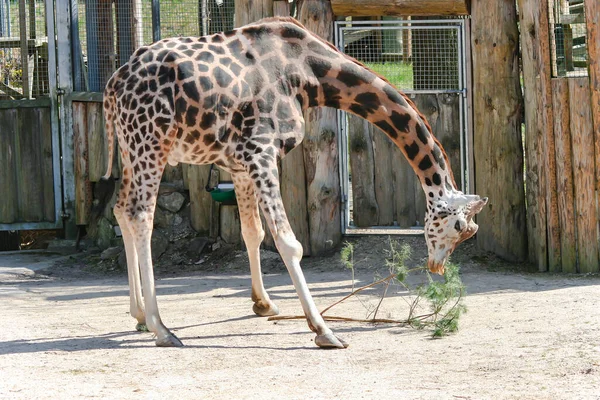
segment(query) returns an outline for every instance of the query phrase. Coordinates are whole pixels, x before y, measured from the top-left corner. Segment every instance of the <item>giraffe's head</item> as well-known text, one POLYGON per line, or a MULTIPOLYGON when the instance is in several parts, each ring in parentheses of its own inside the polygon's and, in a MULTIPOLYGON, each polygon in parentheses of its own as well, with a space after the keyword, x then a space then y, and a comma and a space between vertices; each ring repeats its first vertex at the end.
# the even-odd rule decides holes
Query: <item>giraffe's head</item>
POLYGON ((442 275, 444 271, 446 261, 458 244, 472 237, 478 231, 478 226, 473 220, 474 216, 487 204, 488 198, 481 199, 478 195, 465 195, 459 192, 451 197, 434 200, 430 202, 425 220, 425 234, 428 250, 428 266, 430 271, 442 275))

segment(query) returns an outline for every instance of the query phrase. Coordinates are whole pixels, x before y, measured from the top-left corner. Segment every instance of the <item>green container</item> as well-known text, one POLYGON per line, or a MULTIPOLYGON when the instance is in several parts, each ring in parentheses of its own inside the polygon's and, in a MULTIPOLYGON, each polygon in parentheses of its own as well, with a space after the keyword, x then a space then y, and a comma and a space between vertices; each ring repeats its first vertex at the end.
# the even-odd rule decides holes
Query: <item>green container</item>
POLYGON ((210 192, 211 196, 213 200, 225 204, 235 204, 237 203, 234 189, 224 189, 216 188, 210 192))

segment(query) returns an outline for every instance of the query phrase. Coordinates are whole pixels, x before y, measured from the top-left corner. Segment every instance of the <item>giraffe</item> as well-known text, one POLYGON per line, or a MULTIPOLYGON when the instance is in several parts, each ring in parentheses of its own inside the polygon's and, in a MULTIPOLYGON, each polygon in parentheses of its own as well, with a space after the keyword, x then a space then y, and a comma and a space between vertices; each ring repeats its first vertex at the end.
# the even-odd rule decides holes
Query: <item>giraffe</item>
POLYGON ((157 194, 162 174, 167 163, 215 164, 231 174, 238 201, 242 235, 249 257, 253 310, 259 316, 276 315, 278 310, 263 286, 260 262, 259 247, 265 235, 259 215, 260 208, 294 284, 310 329, 316 333, 315 344, 324 348, 343 348, 349 345, 327 327, 310 294, 300 266, 303 250, 291 229, 281 200, 277 161, 301 142, 304 135, 303 110, 319 106, 334 107, 360 116, 382 129, 402 151, 418 176, 427 196, 425 235, 429 255, 428 268, 442 275, 446 260, 458 244, 474 235, 478 228, 472 219, 488 201, 475 195, 465 195, 457 189, 446 155, 425 119, 410 100, 387 81, 306 29, 293 18, 269 18, 234 30, 209 36, 165 39, 137 49, 128 62, 117 70, 106 85, 103 104, 109 152, 108 169, 103 179, 110 179, 115 129, 123 165, 119 196, 113 212, 121 228, 127 259, 131 315, 138 321, 137 330, 147 329, 156 334, 156 346, 182 346, 181 342, 161 321, 156 298, 150 245, 157 194))

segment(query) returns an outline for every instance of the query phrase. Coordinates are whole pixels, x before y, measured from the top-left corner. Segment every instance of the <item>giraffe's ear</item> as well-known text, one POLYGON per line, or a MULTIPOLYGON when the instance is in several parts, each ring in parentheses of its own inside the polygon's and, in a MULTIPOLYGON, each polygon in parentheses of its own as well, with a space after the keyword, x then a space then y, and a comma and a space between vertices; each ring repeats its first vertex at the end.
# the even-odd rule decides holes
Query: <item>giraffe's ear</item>
POLYGON ((485 197, 482 199, 478 199, 469 203, 467 207, 467 215, 468 219, 472 219, 475 215, 479 213, 487 203, 489 198, 485 197))
POLYGON ((480 197, 477 195, 470 195, 459 193, 458 195, 448 200, 449 205, 454 207, 457 208, 465 207, 475 202, 480 200, 480 197))

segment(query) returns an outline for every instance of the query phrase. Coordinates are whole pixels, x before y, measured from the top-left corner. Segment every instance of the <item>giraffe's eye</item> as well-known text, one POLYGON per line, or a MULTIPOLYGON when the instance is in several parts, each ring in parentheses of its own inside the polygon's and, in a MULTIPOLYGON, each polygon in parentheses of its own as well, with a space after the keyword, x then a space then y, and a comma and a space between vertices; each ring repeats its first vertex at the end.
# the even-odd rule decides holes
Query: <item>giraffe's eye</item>
POLYGON ((462 225, 460 220, 457 220, 454 227, 458 232, 461 232, 462 230, 462 225))

